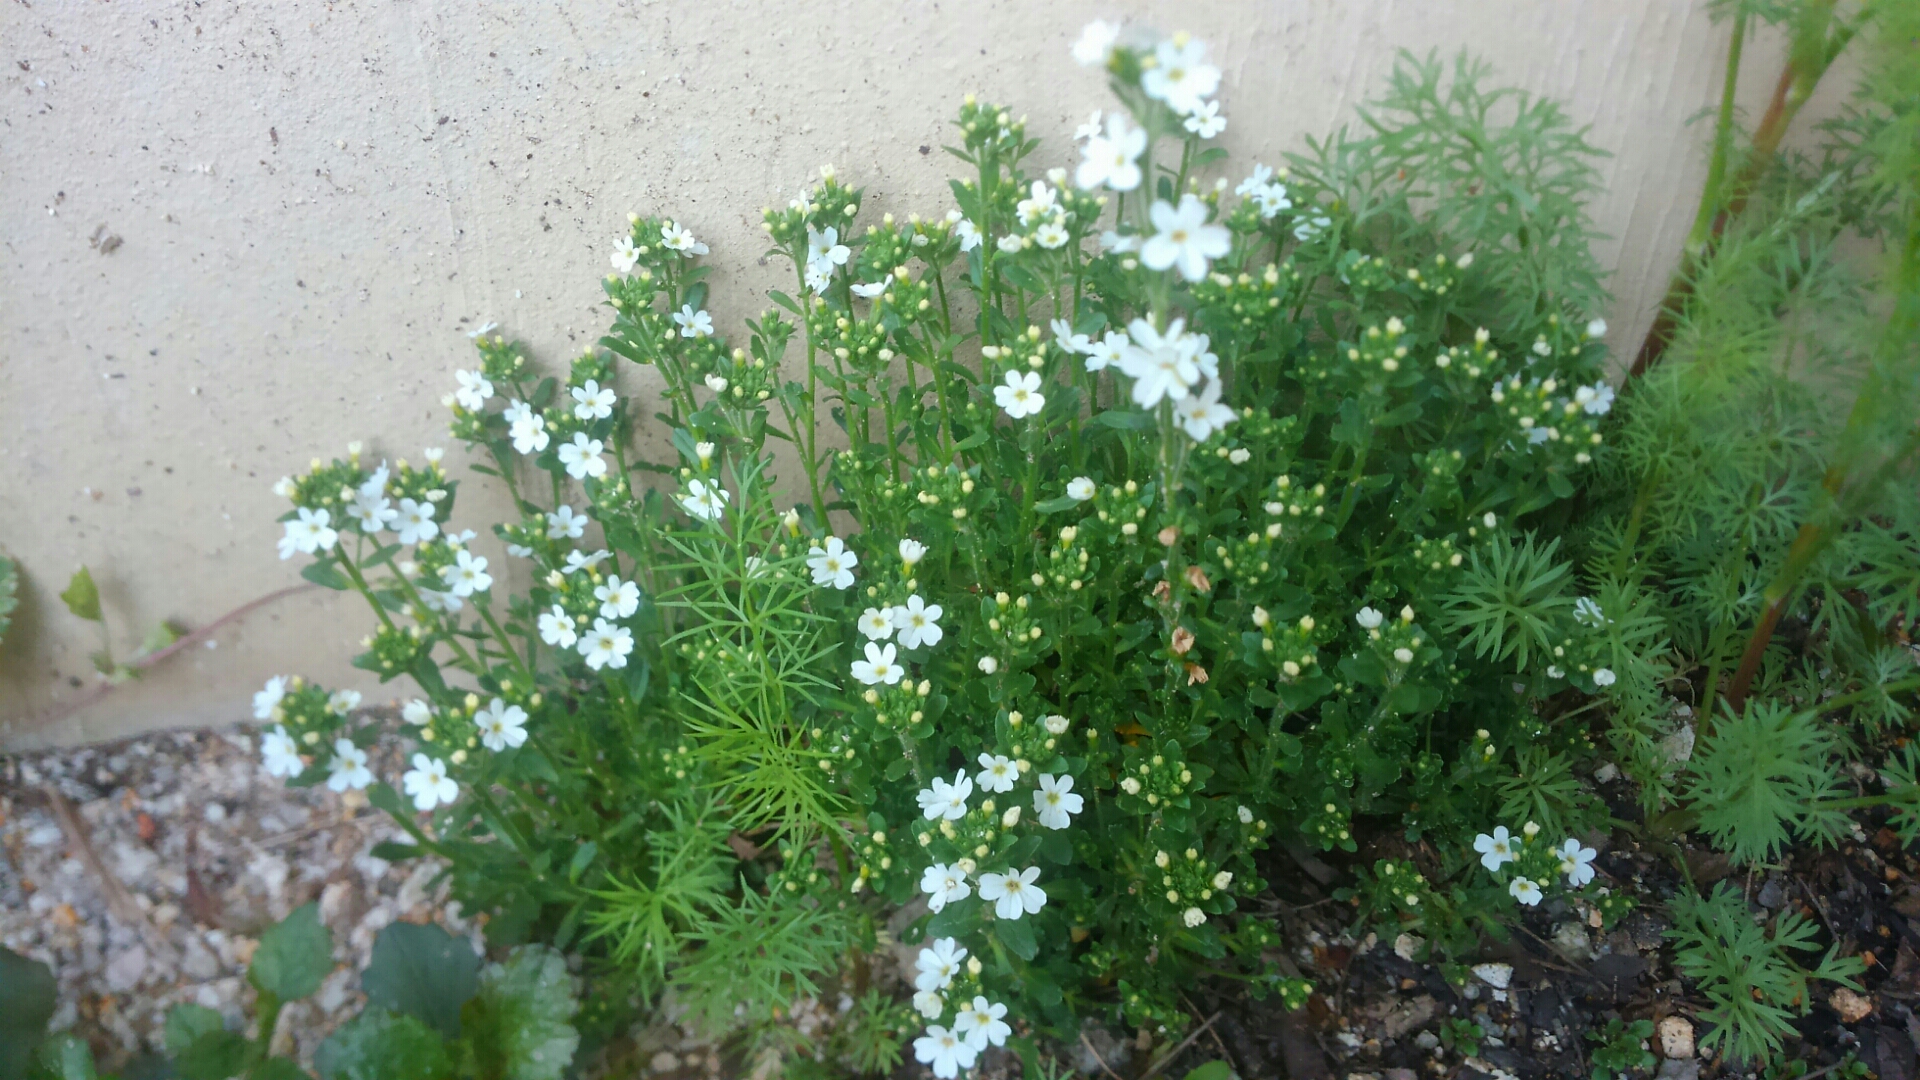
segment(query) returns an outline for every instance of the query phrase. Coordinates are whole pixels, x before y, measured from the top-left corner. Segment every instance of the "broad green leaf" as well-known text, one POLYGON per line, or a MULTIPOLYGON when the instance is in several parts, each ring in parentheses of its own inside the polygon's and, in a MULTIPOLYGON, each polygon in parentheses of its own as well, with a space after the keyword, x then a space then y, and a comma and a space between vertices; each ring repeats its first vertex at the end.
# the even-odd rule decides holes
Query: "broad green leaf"
POLYGON ((332 948, 330 932, 319 922, 317 904, 310 903, 297 909, 262 934, 249 969, 248 978, 256 988, 273 994, 283 1002, 297 1000, 315 992, 332 967, 332 948))
POLYGON ((68 587, 59 595, 72 614, 83 619, 96 622, 102 620, 99 592, 88 568, 83 565, 72 577, 68 587))
POLYGON ((311 562, 300 571, 302 577, 310 582, 335 591, 345 591, 353 587, 351 581, 330 563, 330 562, 311 562))
POLYGON ((52 1080, 94 1080, 97 1075, 91 1050, 85 1042, 70 1034, 64 1033, 52 1037, 40 1045, 36 1057, 36 1076, 52 1080))
POLYGON ((995 934, 1004 945, 1023 960, 1031 960, 1037 955, 1038 945, 1031 918, 996 920, 993 925, 995 934))
POLYGON ((388 925, 377 935, 368 967, 362 975, 362 985, 370 1005, 414 1018, 448 1038, 460 1035, 460 1009, 476 993, 481 960, 467 941, 454 937, 438 926, 399 922, 388 925))
POLYGON ((370 852, 373 857, 391 862, 399 862, 420 857, 424 854, 423 849, 415 845, 392 842, 381 842, 373 847, 370 852))
POLYGON ((1183 1080, 1231 1080, 1235 1075, 1229 1063, 1225 1060, 1217 1059, 1205 1063, 1188 1072, 1183 1080))
POLYGON ((249 1045, 245 1037, 237 1032, 218 1030, 202 1033, 184 1050, 175 1055, 173 1063, 175 1072, 184 1080, 227 1080, 238 1075, 244 1069, 249 1045))
POLYGON ((440 1080, 453 1074, 453 1064, 438 1034, 414 1016, 397 1014, 370 1005, 365 1011, 336 1030, 318 1047, 313 1061, 322 1080, 440 1080))
POLYGON ((580 1036, 568 1022, 579 1006, 574 997, 574 982, 560 953, 531 944, 515 950, 504 963, 489 965, 482 974, 480 991, 463 1011, 462 1024, 479 1060, 498 1063, 502 1080, 559 1080, 571 1062, 580 1036))
POLYGON ((46 1025, 57 1008, 58 991, 54 975, 48 965, 26 958, 0 945, 0 1080, 17 1080, 26 1075, 33 1050, 45 1036, 46 1025))
POLYGON ((177 1055, 183 1052, 203 1035, 224 1030, 224 1021, 220 1013, 213 1009, 195 1004, 184 1004, 175 1007, 168 1015, 164 1027, 164 1047, 168 1053, 177 1055))

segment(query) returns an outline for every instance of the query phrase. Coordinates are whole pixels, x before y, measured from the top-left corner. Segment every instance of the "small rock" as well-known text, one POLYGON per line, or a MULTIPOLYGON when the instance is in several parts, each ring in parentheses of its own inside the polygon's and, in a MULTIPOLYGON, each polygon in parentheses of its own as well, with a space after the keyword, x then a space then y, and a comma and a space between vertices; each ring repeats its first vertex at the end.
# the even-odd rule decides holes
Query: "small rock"
POLYGON ((665 1073, 670 1072, 678 1068, 680 1064, 679 1058, 671 1051, 663 1050, 654 1054, 649 1062, 649 1069, 655 1073, 665 1073))
POLYGON ((1690 760, 1697 735, 1691 723, 1683 725, 1657 744, 1661 755, 1669 762, 1679 764, 1690 760))
POLYGON ((1593 957, 1592 945, 1588 935, 1579 923, 1570 921, 1560 924, 1557 928, 1552 942, 1561 953, 1570 959, 1579 962, 1590 961, 1593 957))
POLYGON ((1843 1023, 1851 1025, 1856 1023, 1873 1013, 1875 1006, 1873 999, 1841 986, 1836 989, 1829 998, 1829 1004, 1840 1017, 1843 1023))
POLYGON ((1695 1053, 1694 1029, 1685 1017, 1670 1016, 1658 1021, 1657 1030, 1662 1056, 1668 1059, 1692 1059, 1695 1053))
POLYGON ((1426 944, 1424 939, 1410 933, 1401 933, 1396 938, 1393 946, 1395 954, 1405 961, 1414 962, 1421 948, 1426 944))
POLYGON ((221 969, 218 956, 204 943, 198 935, 187 935, 181 954, 181 971, 189 978, 197 982, 204 982, 218 977, 221 969))
POLYGON ((1476 965, 1472 968, 1473 973, 1485 983, 1497 989, 1504 990, 1510 985, 1513 973, 1513 965, 1502 963, 1488 963, 1476 965))
POLYGON ((1697 1060, 1668 1059, 1661 1064, 1656 1075, 1656 1080, 1698 1080, 1701 1066, 1697 1060))
POLYGON ((1594 779, 1599 783, 1604 784, 1609 783, 1618 778, 1621 774, 1619 767, 1615 763, 1608 762, 1603 764, 1594 771, 1594 779))
POLYGON ((106 965, 105 976, 110 989, 119 994, 133 991, 140 983, 147 971, 149 959, 144 947, 135 945, 115 955, 106 965))
POLYGON ((1440 1040, 1437 1034, 1429 1030, 1423 1030, 1416 1035, 1414 1039, 1415 1045, 1423 1050, 1431 1051, 1440 1045, 1440 1040))
POLYGON ((1756 900, 1761 906, 1771 910, 1778 910, 1786 905, 1787 898, 1784 889, 1777 878, 1769 878, 1763 885, 1756 896, 1756 900))

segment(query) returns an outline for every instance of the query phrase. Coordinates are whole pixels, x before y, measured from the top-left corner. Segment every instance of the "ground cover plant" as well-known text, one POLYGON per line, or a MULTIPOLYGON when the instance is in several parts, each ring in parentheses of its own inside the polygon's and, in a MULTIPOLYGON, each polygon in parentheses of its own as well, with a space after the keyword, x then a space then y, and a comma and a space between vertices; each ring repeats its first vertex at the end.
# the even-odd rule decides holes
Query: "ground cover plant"
MULTIPOLYGON (((290 504, 280 549, 311 581, 364 594, 375 616, 359 667, 412 684, 397 734, 358 717, 359 695, 282 677, 255 697, 265 768, 293 783, 364 789, 414 836, 381 856, 445 858, 458 896, 501 948, 532 941, 586 954, 595 1010, 576 1021, 590 1040, 668 991, 695 1021, 807 1070, 884 1072, 909 1055, 949 1078, 1003 1045, 1029 1064, 1091 1017, 1161 1034, 1186 1028, 1181 988, 1206 977, 1298 1004, 1312 989, 1282 958, 1278 926, 1254 911, 1261 847, 1357 853, 1363 833, 1400 835, 1422 855, 1356 861, 1348 898, 1358 924, 1417 935, 1422 954, 1451 961, 1542 903, 1615 920, 1637 901, 1595 874, 1592 831, 1620 824, 1586 779, 1604 756, 1637 784, 1645 837, 1701 831, 1743 865, 1842 830, 1847 810, 1920 800, 1908 757, 1882 767, 1883 791, 1848 790, 1845 770, 1905 724, 1911 660, 1893 647, 1915 616, 1911 490, 1915 258, 1909 115, 1870 96, 1812 187, 1796 172, 1741 195, 1781 209, 1697 263, 1670 356, 1618 396, 1604 377, 1600 277, 1589 250, 1594 151, 1554 104, 1493 87, 1483 66, 1406 57, 1361 121, 1282 163, 1226 172, 1218 71, 1199 40, 1093 24, 1073 51, 1108 78, 1118 105, 1081 126, 1076 167, 1051 169, 1017 109, 968 97, 956 119, 954 208, 876 217, 832 169, 763 220, 795 283, 732 339, 714 324, 696 222, 636 213, 610 256, 607 336, 552 374, 489 326, 448 399, 454 432, 519 510, 484 541, 454 516, 459 482, 440 450, 407 462, 357 448, 278 485, 290 504), (1827 383, 1776 361, 1816 351, 1782 308, 1810 302, 1825 320, 1886 318, 1813 242, 1866 222, 1904 239, 1883 336, 1817 335, 1827 383), (859 1019, 829 1047, 797 1044, 776 1017, 830 984, 860 989, 859 1019), (895 938, 918 948, 908 1002, 865 992, 895 938), (372 776, 364 747, 391 736, 414 743, 404 776, 372 776), (642 427, 670 434, 671 460, 643 460, 631 436, 642 427), (1807 627, 1806 649, 1773 647, 1781 623, 1807 627), (1835 393, 1862 403, 1836 425, 1835 393)), ((1702 988, 1729 983, 1724 958, 1768 958, 1771 983, 1730 992, 1713 1047, 1749 1059, 1777 1050, 1787 1008, 1805 1006, 1806 926, 1727 935, 1721 893, 1680 901, 1702 988)), ((1601 1039, 1600 1070, 1641 1068, 1626 1026, 1601 1039)), ((1845 982, 1858 964, 1829 950, 1810 976, 1845 982)), ((1897 56, 1877 94, 1909 93, 1897 56)))

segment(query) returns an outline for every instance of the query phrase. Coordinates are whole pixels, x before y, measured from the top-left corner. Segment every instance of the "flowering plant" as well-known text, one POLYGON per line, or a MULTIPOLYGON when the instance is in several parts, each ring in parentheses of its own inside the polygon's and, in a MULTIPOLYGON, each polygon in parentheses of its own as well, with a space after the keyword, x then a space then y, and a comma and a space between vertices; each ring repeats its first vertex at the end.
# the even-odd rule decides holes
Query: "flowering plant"
POLYGON ((282 555, 311 554, 307 578, 367 596, 378 623, 356 665, 421 688, 400 710, 415 751, 400 793, 368 771, 354 695, 278 679, 256 698, 267 768, 296 782, 366 790, 410 828, 419 848, 448 858, 460 898, 494 913, 489 935, 582 945, 643 994, 668 985, 713 1025, 762 1022, 883 941, 882 919, 899 907, 916 954, 914 1055, 949 1078, 992 1045, 1033 1053, 1035 1035, 1070 1033, 1092 1011, 1156 1029, 1184 1024, 1178 989, 1203 971, 1297 998, 1302 989, 1261 958, 1277 929, 1240 905, 1264 887, 1255 853, 1271 840, 1354 850, 1357 814, 1385 820, 1450 850, 1449 879, 1543 724, 1510 687, 1606 686, 1571 605, 1510 617, 1542 558, 1530 530, 1574 494, 1608 413, 1585 211, 1591 153, 1552 105, 1480 89, 1484 70, 1405 61, 1368 125, 1235 183, 1219 175, 1219 75, 1201 42, 1093 24, 1073 52, 1106 75, 1121 107, 1081 126, 1078 168, 1039 168, 1040 143, 1008 109, 969 97, 958 115, 956 209, 858 224, 863 196, 832 171, 763 220, 796 283, 733 344, 707 313, 706 249, 679 220, 633 215, 611 258, 609 334, 560 376, 541 376, 518 343, 478 330, 478 362, 448 398, 455 436, 484 454, 519 514, 493 528, 507 561, 452 524, 456 489, 439 454, 376 466, 362 449, 289 480, 282 555), (674 460, 637 457, 630 364, 652 369, 674 460))

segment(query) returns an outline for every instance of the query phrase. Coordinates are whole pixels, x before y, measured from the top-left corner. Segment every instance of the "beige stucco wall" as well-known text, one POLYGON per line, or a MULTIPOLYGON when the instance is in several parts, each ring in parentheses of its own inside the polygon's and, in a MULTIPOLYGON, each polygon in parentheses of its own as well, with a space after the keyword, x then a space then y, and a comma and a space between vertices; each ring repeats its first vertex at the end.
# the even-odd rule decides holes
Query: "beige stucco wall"
MULTIPOLYGON (((355 598, 309 593, 262 609, 146 679, 55 725, 41 718, 83 692, 96 629, 67 617, 54 595, 81 561, 99 576, 120 650, 163 617, 197 626, 298 578, 275 554, 273 479, 358 438, 392 457, 446 442, 440 398, 469 354, 465 329, 493 319, 556 362, 594 341, 603 325, 596 279, 628 210, 670 210, 714 247, 716 317, 737 324, 785 269, 761 265, 757 208, 786 198, 828 161, 869 190, 866 213, 946 210, 948 162, 938 150, 962 93, 976 90, 1028 114, 1049 163, 1067 163, 1067 134, 1104 96, 1101 77, 1071 65, 1066 46, 1088 17, 1122 15, 1169 30, 1184 27, 1217 46, 1236 171, 1329 129, 1378 86, 1396 48, 1478 51, 1511 83, 1562 99, 1606 151, 1609 194, 1594 207, 1618 294, 1613 341, 1636 341, 1672 263, 1703 172, 1695 115, 1715 98, 1725 44, 1700 0, 1289 0, 1165 3, 866 0, 523 3, 393 0, 301 2, 39 0, 0 6, 0 242, 0 547, 25 565, 25 605, 0 655, 0 748, 103 738, 139 728, 237 720, 265 676, 294 670, 375 692, 345 664, 370 620, 355 598), (123 242, 105 255, 89 244, 99 226, 123 242)), ((1778 41, 1750 47, 1745 99, 1758 112, 1780 61, 1778 41)), ((457 522, 484 530, 487 505, 470 482, 457 522)), ((629 367, 622 390, 644 390, 643 374, 629 367)))

